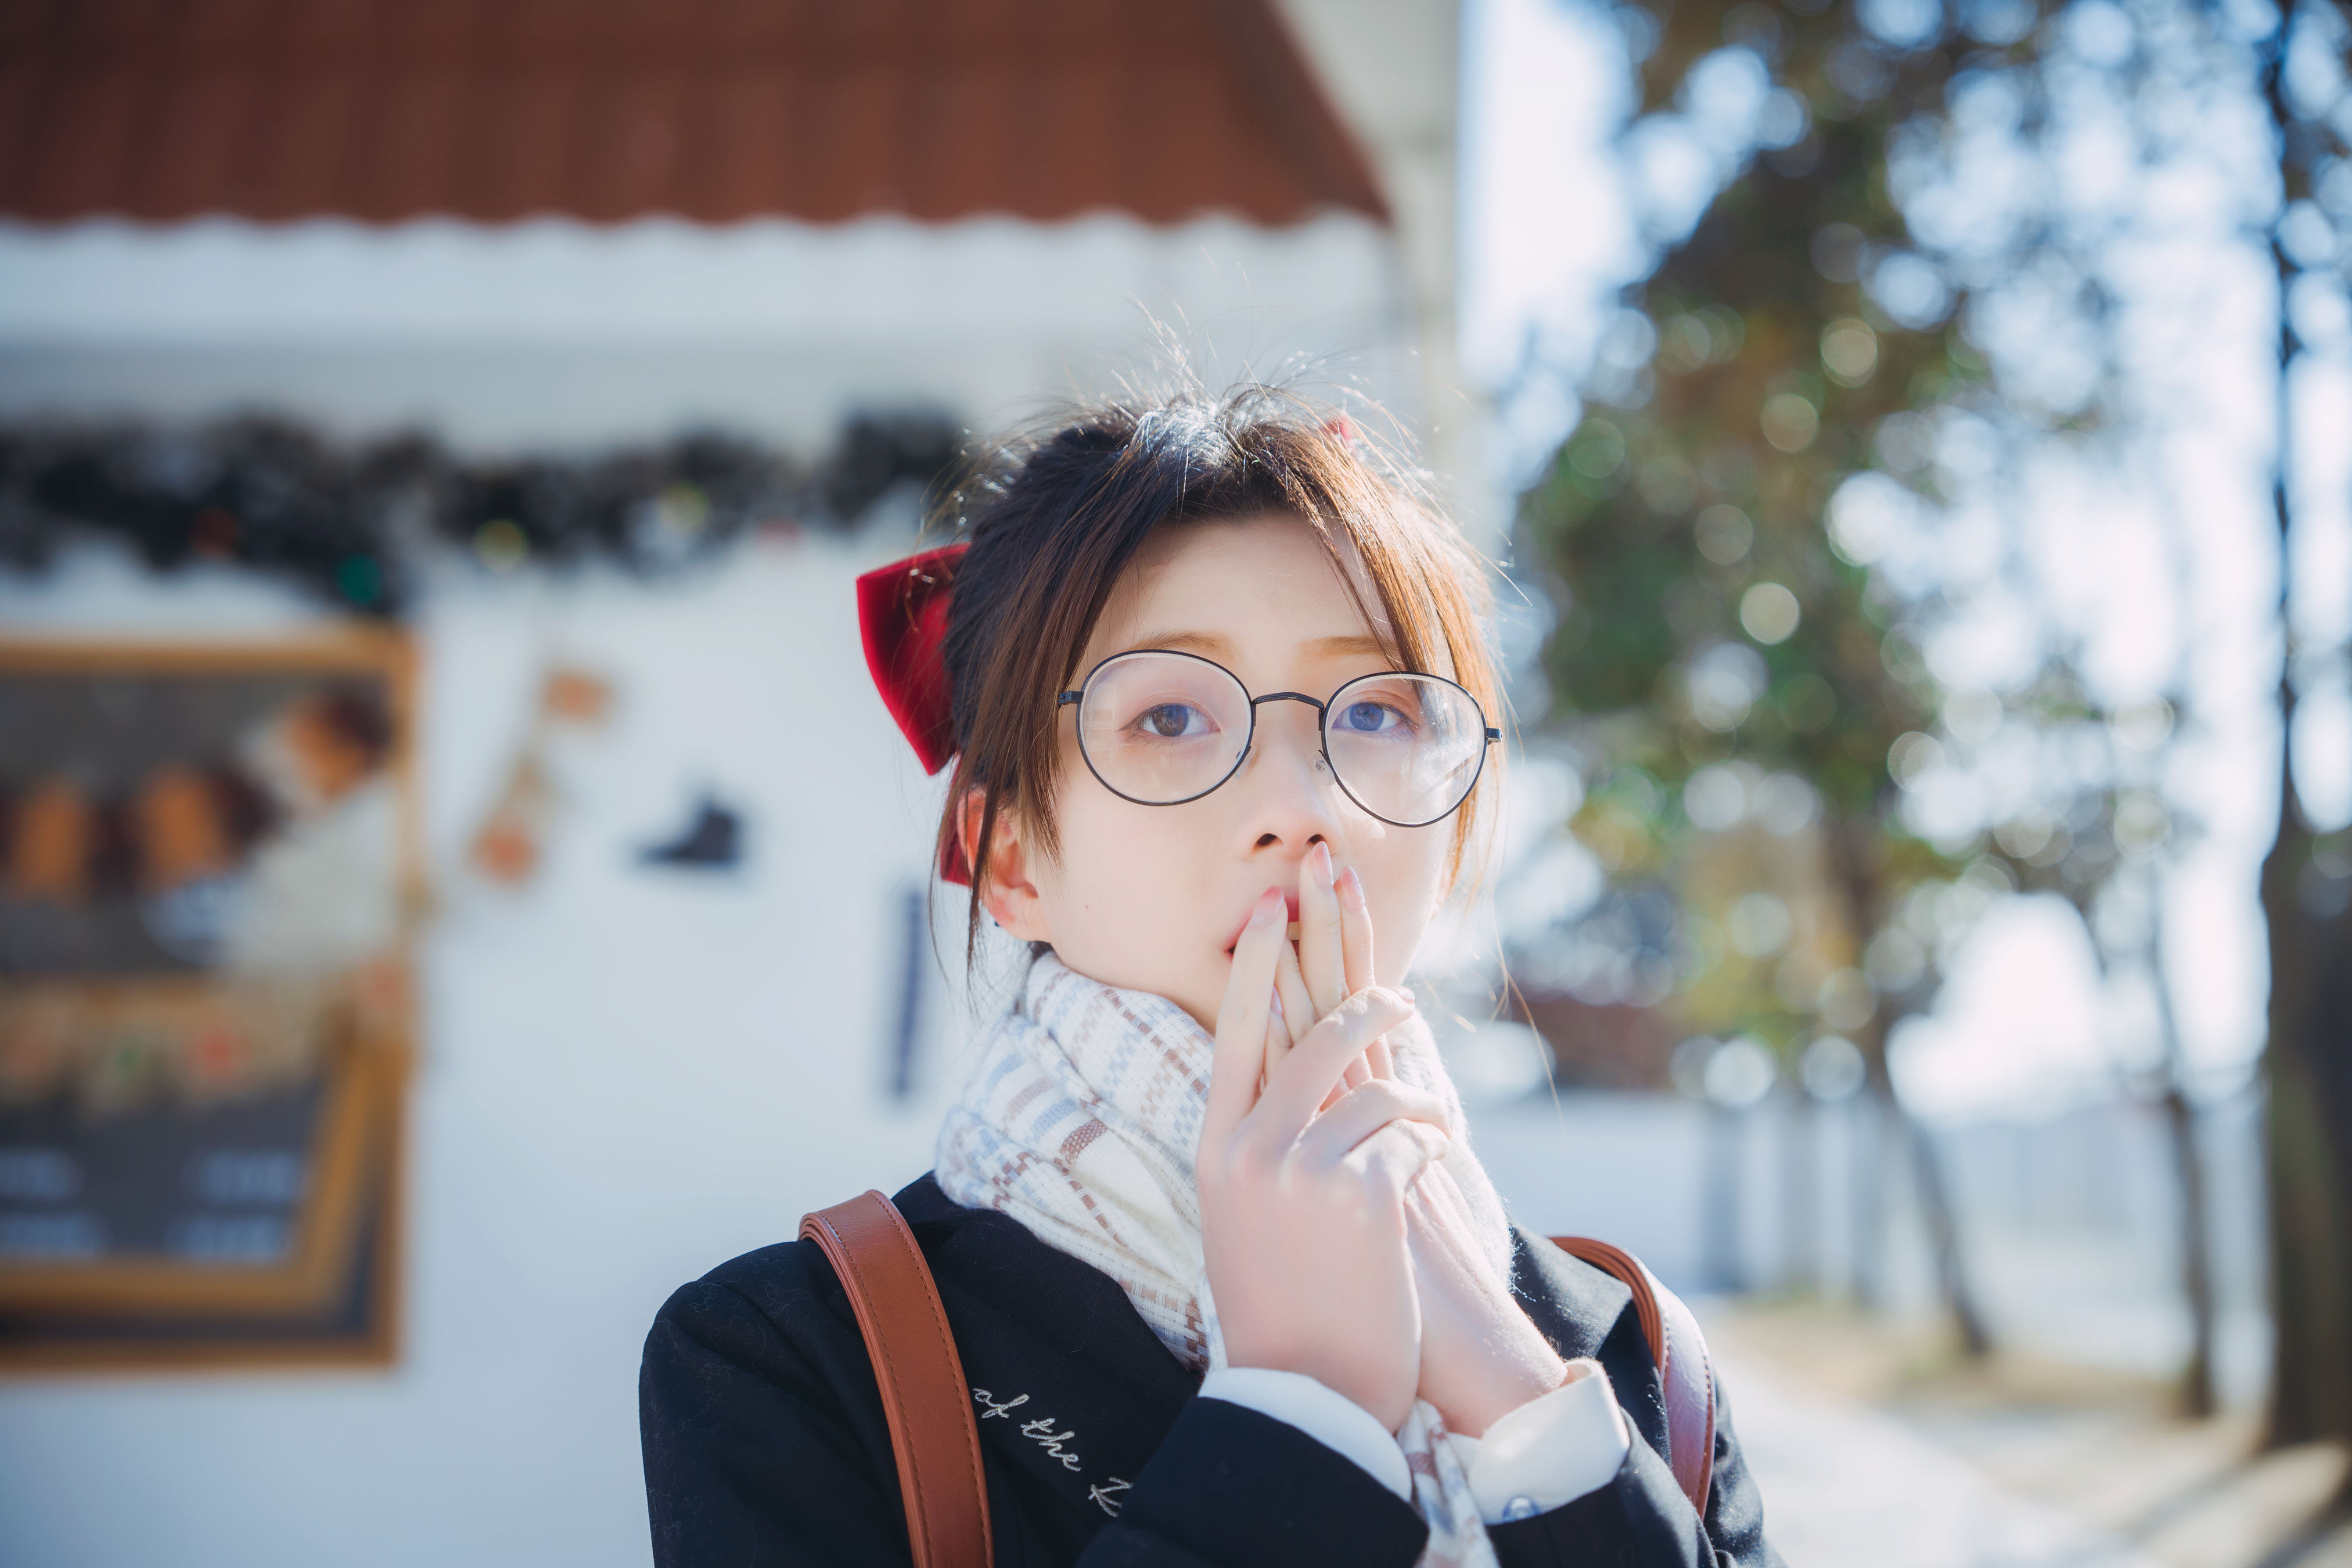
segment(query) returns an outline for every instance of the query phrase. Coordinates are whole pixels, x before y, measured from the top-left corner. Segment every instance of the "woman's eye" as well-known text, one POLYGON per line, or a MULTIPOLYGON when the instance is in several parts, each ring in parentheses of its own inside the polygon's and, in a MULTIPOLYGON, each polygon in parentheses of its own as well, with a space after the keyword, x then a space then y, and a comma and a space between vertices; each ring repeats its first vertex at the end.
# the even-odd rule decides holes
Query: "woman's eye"
POLYGON ((1381 702, 1364 700, 1351 703, 1341 715, 1341 727, 1355 732, 1377 732, 1396 728, 1403 724, 1405 717, 1395 708, 1381 702))
POLYGON ((1145 734, 1155 738, 1172 739, 1205 732, 1209 727, 1206 715, 1191 704, 1170 702, 1156 705, 1145 710, 1136 721, 1145 734))

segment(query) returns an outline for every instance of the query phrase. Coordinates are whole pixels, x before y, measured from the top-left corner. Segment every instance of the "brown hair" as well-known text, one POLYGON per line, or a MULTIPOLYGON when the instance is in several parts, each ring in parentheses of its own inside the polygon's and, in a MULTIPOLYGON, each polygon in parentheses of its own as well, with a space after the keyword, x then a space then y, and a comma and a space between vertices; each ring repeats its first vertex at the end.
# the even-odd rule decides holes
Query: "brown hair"
MULTIPOLYGON (((1156 527, 1283 511, 1301 517, 1319 537, 1369 624, 1382 625, 1365 602, 1352 556, 1384 611, 1389 656, 1403 669, 1453 675, 1493 718, 1500 710, 1497 682, 1481 630, 1489 597, 1478 560, 1395 462, 1339 411, 1283 390, 1251 384, 1218 398, 1198 393, 1107 403, 1067 413, 1000 449, 987 468, 950 500, 970 548, 958 568, 942 654, 950 686, 957 758, 937 847, 951 845, 970 791, 986 794, 978 841, 970 847, 971 921, 975 938, 997 815, 1008 805, 1045 854, 1058 848, 1052 802, 1058 781, 1057 694, 1069 687, 1100 614, 1126 566, 1156 527)), ((1457 878, 1487 782, 1499 772, 1492 763, 1456 816, 1449 878, 1457 878)))

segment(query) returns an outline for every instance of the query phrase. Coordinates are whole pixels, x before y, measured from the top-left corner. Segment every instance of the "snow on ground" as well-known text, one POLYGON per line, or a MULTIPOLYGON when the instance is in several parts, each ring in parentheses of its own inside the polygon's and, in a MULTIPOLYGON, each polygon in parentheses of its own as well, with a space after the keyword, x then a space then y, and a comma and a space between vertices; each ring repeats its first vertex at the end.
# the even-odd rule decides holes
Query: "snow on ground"
POLYGON ((2160 1561, 2051 1505, 2006 1491, 1969 1464, 1885 1413, 1819 1396, 1768 1362, 1735 1354, 1718 1354, 1718 1368, 1737 1427, 1764 1499, 1768 1537, 1790 1564, 1811 1568, 1989 1568, 2037 1563, 2078 1568, 2158 1568, 2160 1561))

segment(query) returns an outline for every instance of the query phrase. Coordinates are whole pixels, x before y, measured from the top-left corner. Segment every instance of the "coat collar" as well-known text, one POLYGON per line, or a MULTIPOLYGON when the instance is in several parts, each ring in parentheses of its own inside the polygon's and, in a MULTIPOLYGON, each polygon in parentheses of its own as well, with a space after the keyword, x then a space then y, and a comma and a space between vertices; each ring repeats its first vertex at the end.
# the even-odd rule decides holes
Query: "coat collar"
POLYGON ((1513 1289, 1532 1321, 1565 1359, 1597 1356, 1602 1343, 1632 1304, 1632 1292, 1624 1283, 1525 1229, 1514 1227, 1513 1289))
MULTIPOLYGON (((922 1246, 940 1290, 975 1403, 982 1442, 1003 1463, 1034 1478, 1081 1516, 1106 1521, 1199 1387, 1201 1376, 1169 1352, 1109 1276, 1047 1245, 1007 1215, 957 1205, 928 1173, 893 1198, 922 1246)), ((1516 1232, 1512 1288, 1532 1320, 1564 1357, 1593 1356, 1631 1315, 1632 1292, 1617 1279, 1523 1230, 1516 1232)))
POLYGON ((1099 1524, 1115 1516, 1125 1491, 1156 1451, 1200 1383, 1200 1375, 1171 1356, 1109 1276, 1049 1246, 1007 1215, 954 1205, 928 1173, 894 1198, 932 1265, 973 1398, 982 1443, 1001 1462, 1029 1476, 1081 1516, 1099 1524))

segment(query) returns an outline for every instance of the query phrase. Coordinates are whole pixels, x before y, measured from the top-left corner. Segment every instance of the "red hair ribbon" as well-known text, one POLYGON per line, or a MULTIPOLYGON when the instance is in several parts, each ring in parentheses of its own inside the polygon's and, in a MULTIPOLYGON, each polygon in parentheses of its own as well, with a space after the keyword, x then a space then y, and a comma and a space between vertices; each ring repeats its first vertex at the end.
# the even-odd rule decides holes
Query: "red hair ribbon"
MULTIPOLYGON (((918 554, 859 576, 856 590, 862 637, 869 670, 884 702, 928 773, 937 773, 956 752, 950 683, 941 655, 957 566, 969 546, 961 542, 918 554)), ((940 871, 944 881, 970 886, 970 870, 958 843, 951 836, 941 850, 940 871)))

